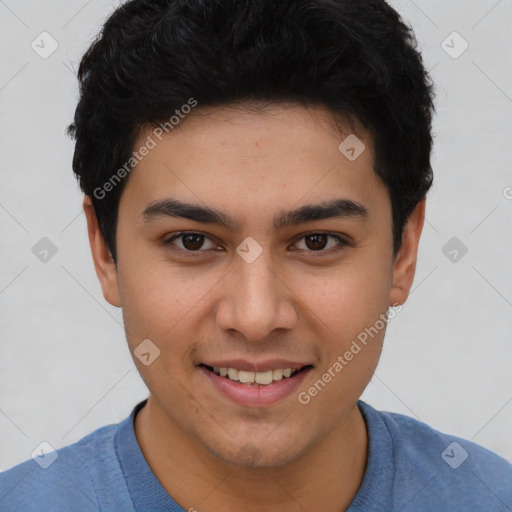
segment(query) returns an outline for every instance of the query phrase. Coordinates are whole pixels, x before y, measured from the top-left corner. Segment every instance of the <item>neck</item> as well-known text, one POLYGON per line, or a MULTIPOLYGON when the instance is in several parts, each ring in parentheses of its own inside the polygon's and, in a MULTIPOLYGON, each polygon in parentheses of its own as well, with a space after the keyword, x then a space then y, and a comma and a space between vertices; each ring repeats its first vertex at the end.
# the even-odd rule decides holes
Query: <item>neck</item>
POLYGON ((356 405, 328 435, 303 455, 288 463, 277 467, 243 467, 224 462, 169 420, 150 396, 146 405, 140 410, 135 419, 135 434, 142 452, 151 469, 169 495, 186 510, 205 512, 245 510, 263 512, 281 510, 291 512, 309 510, 321 510, 325 512, 338 512, 346 510, 354 497, 362 481, 366 467, 368 443, 365 421, 356 405))

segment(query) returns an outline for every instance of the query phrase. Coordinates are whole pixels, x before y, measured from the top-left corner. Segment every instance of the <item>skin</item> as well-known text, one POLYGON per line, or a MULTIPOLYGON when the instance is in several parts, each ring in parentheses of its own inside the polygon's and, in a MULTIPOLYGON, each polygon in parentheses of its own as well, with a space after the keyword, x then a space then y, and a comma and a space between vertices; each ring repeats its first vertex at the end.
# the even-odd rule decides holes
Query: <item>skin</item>
MULTIPOLYGON (((117 234, 118 265, 114 265, 106 248, 89 198, 83 200, 94 264, 106 301, 123 309, 127 340, 132 353, 144 338, 153 340, 161 355, 148 367, 133 359, 151 394, 135 421, 136 437, 147 462, 165 489, 185 510, 211 511, 346 510, 363 480, 368 452, 366 424, 356 404, 378 364, 385 327, 305 406, 298 401, 297 393, 309 389, 365 329, 373 325, 390 306, 405 303, 414 278, 418 245, 424 221, 425 201, 420 202, 405 227, 402 248, 395 258, 392 251, 392 216, 388 190, 373 170, 373 142, 368 132, 357 131, 367 149, 352 163, 337 149, 341 141, 352 132, 347 124, 341 134, 328 110, 320 107, 274 105, 258 112, 230 106, 190 114, 177 129, 165 136, 133 170, 120 200, 117 234), (263 359, 282 358, 314 364, 312 369, 295 393, 269 407, 248 407, 236 404, 216 391, 196 366, 203 361, 222 358, 263 359), (282 211, 341 197, 363 204, 368 209, 368 218, 335 218, 312 221, 274 231, 273 216, 282 211), (163 217, 145 224, 140 213, 153 201, 169 197, 221 210, 240 222, 237 230, 175 217, 163 217), (207 235, 200 250, 187 258, 182 238, 166 246, 161 241, 183 230, 207 235), (261 255, 249 265, 235 250, 246 237, 253 237, 263 249, 261 255), (352 242, 340 248, 338 240, 329 238, 319 251, 303 237, 309 232, 331 232, 352 242)), ((141 133, 139 146, 151 132, 141 133)))

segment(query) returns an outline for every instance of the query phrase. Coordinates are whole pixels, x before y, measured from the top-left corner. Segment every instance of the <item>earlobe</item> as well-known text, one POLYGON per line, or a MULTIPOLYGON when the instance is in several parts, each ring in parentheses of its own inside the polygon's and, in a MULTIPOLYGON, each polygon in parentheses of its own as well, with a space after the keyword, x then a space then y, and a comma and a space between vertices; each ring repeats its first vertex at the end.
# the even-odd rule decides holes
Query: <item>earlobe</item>
POLYGON ((116 267, 111 255, 104 241, 92 203, 91 198, 85 195, 83 202, 83 208, 87 219, 88 235, 96 274, 100 282, 105 300, 114 306, 118 307, 122 306, 120 302, 116 267))
POLYGON ((402 238, 402 246, 396 257, 393 269, 393 281, 390 295, 389 306, 396 306, 405 303, 411 289, 415 274, 419 243, 424 223, 425 215, 426 199, 423 199, 415 208, 405 226, 402 238))

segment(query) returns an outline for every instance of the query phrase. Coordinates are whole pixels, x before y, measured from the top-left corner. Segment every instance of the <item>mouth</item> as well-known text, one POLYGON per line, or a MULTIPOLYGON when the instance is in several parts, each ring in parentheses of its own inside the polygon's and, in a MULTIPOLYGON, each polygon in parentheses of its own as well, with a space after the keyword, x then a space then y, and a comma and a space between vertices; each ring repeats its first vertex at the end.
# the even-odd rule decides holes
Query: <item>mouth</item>
POLYGON ((240 406, 253 408, 270 406, 292 395, 314 367, 310 364, 282 363, 277 362, 258 367, 242 362, 232 361, 230 366, 220 366, 202 363, 198 367, 199 371, 207 380, 203 381, 205 386, 205 393, 209 394, 213 393, 222 399, 226 399, 240 406))
POLYGON ((312 368, 312 365, 305 365, 299 368, 276 368, 261 372, 238 370, 240 369, 224 367, 210 366, 201 363, 201 366, 214 374, 234 382, 245 384, 252 386, 268 386, 280 381, 290 378, 299 373, 312 368))

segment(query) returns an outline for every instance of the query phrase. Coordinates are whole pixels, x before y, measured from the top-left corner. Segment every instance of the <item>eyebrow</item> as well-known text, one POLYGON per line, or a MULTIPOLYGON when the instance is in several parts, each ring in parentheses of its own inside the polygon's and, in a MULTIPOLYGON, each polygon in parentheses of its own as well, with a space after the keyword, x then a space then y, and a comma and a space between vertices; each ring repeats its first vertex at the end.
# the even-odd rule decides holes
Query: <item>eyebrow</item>
MULTIPOLYGON (((368 209, 360 203, 344 198, 339 198, 315 204, 305 205, 293 210, 281 212, 274 217, 273 225, 276 230, 303 223, 334 218, 354 218, 364 220, 368 219, 368 209)), ((150 203, 141 214, 142 221, 146 224, 158 219, 168 217, 183 218, 206 224, 216 224, 235 231, 240 228, 239 222, 223 212, 209 207, 188 203, 172 198, 167 198, 150 203)))

